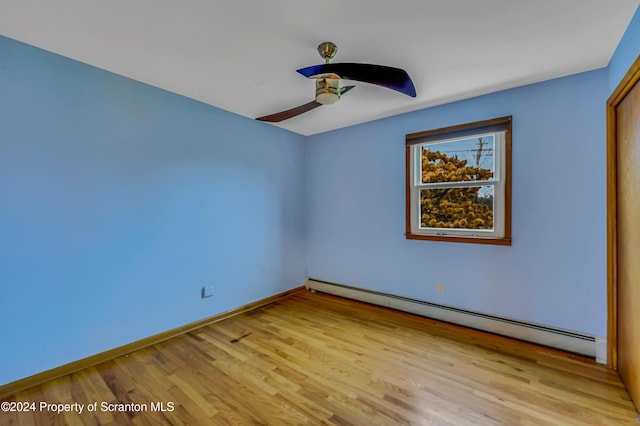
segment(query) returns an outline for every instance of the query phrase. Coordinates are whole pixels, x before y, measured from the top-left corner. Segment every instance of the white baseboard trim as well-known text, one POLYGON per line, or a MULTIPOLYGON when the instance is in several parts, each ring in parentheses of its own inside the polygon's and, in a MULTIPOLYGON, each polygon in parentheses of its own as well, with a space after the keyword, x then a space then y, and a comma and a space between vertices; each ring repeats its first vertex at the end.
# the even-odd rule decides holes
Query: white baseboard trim
POLYGON ((606 364, 606 337, 596 336, 498 316, 465 310, 452 307, 371 290, 334 283, 312 278, 308 278, 306 282, 307 289, 318 291, 382 306, 472 328, 490 332, 587 356, 595 358, 598 363, 606 364))

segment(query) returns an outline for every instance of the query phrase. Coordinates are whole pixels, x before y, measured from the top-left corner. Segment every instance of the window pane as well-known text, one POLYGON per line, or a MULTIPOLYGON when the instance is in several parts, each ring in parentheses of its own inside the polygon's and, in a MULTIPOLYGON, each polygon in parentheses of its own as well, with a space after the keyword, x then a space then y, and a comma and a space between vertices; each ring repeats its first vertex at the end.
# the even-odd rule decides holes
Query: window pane
POLYGON ((432 189, 420 189, 420 228, 470 229, 493 230, 494 186, 476 186, 474 187, 467 187, 432 189))
POLYGON ((494 135, 485 136, 447 142, 428 144, 422 146, 422 170, 421 183, 432 183, 488 180, 494 177, 494 135))

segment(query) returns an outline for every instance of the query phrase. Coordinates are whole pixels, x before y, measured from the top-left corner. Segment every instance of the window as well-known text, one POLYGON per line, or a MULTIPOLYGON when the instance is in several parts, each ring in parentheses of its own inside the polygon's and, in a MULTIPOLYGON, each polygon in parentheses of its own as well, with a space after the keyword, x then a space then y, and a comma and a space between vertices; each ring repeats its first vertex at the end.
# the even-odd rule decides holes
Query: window
POLYGON ((406 179, 406 197, 406 239, 415 239, 511 245, 511 116, 406 135, 407 174, 406 179))

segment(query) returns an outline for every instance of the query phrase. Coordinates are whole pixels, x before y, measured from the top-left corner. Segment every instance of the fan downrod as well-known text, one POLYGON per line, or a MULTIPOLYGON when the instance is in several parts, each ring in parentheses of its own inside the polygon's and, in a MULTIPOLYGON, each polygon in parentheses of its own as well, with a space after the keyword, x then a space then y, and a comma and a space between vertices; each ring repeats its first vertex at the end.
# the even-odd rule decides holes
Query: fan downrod
POLYGON ((326 64, 328 64, 330 59, 331 59, 336 55, 338 48, 334 43, 330 42, 324 42, 319 45, 317 49, 320 55, 325 61, 326 64))

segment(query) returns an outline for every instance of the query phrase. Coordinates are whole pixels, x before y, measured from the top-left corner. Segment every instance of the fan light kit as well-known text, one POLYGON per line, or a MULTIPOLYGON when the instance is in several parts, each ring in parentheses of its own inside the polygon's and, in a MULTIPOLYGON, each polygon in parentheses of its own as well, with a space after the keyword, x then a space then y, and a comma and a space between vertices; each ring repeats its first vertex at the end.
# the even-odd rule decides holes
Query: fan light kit
POLYGON ((271 122, 279 122, 296 116, 323 105, 335 104, 342 95, 356 86, 341 86, 341 80, 351 80, 369 83, 395 90, 408 96, 415 97, 416 93, 412 80, 406 72, 402 69, 378 65, 354 63, 328 63, 337 54, 337 46, 331 42, 324 42, 318 46, 318 51, 321 57, 325 60, 324 64, 307 67, 296 71, 308 78, 316 79, 316 96, 315 100, 300 106, 273 114, 257 118, 257 120, 271 122))
POLYGON ((341 93, 340 88, 340 81, 338 76, 330 76, 329 78, 316 79, 316 101, 324 105, 336 103, 340 98, 341 93))

